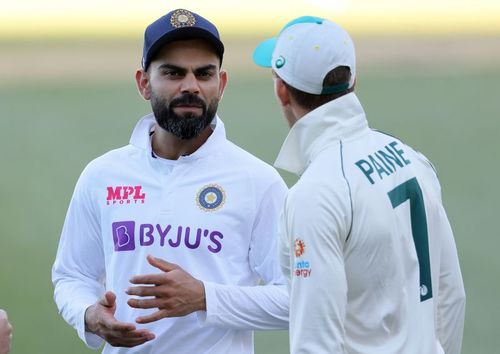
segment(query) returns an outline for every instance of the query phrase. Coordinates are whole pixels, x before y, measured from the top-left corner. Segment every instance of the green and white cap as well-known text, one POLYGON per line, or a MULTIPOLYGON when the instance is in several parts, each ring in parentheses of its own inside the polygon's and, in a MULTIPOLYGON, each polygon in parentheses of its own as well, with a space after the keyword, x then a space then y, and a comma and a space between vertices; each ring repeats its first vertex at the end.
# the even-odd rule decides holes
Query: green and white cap
POLYGON ((354 86, 356 66, 354 45, 349 35, 342 27, 331 21, 317 17, 305 16, 293 20, 286 25, 276 37, 261 42, 256 48, 253 54, 253 59, 256 64, 263 67, 272 67, 278 76, 291 86, 302 91, 313 94, 328 94, 341 92, 354 86), (339 66, 346 66, 350 68, 351 76, 349 83, 326 87, 323 86, 324 78, 330 71, 339 66))

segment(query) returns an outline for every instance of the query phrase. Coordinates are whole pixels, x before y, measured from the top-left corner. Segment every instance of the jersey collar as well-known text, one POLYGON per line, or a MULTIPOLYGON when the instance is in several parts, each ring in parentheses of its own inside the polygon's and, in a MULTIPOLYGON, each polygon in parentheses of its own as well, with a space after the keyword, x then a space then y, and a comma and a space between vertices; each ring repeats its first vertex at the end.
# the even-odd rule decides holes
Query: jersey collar
MULTIPOLYGON (((152 157, 152 150, 150 138, 151 133, 154 131, 156 121, 153 112, 141 118, 134 128, 130 140, 130 144, 144 150, 148 150, 148 155, 152 157)), ((211 126, 214 131, 203 145, 191 155, 181 157, 184 159, 197 159, 211 154, 218 150, 220 143, 226 140, 225 128, 221 119, 216 115, 212 121, 211 126)))
POLYGON ((321 151, 333 142, 350 138, 368 127, 364 111, 358 99, 354 93, 350 93, 321 106, 302 117, 291 128, 282 146, 274 165, 277 167, 296 174, 301 175, 313 158, 321 151))

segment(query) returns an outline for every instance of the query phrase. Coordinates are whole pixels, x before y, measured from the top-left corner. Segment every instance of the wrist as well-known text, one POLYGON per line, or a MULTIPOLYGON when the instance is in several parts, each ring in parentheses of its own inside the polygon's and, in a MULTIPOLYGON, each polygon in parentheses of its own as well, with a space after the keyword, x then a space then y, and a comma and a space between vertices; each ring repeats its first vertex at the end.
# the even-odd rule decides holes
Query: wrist
POLYGON ((201 295, 202 295, 199 302, 199 309, 203 311, 206 311, 206 296, 204 283, 200 280, 198 280, 199 284, 201 288, 201 295))
POLYGON ((88 332, 96 334, 96 328, 94 319, 95 305, 90 305, 86 310, 84 315, 85 331, 88 332))

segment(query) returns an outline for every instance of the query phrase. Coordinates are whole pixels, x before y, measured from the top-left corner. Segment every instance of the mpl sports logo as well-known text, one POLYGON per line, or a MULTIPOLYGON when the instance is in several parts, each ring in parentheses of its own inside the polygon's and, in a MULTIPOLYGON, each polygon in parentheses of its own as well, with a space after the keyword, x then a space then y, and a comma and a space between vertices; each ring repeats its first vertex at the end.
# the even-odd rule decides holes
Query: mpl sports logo
POLYGON ((112 233, 114 248, 115 252, 132 251, 139 247, 149 247, 153 246, 168 247, 172 248, 183 247, 190 249, 206 248, 210 253, 219 253, 222 249, 224 235, 220 231, 180 226, 175 227, 169 224, 164 225, 160 224, 138 224, 134 221, 120 221, 112 223, 112 233))
POLYGON ((107 205, 117 205, 140 204, 144 204, 145 202, 146 194, 142 190, 142 186, 107 186, 107 194, 106 201, 107 205))
MULTIPOLYGON (((294 276, 306 278, 311 275, 312 269, 309 261, 305 260, 296 260, 294 267, 294 276)), ((300 258, 304 255, 306 250, 306 246, 304 241, 298 238, 296 238, 294 242, 294 254, 296 259, 300 258)))

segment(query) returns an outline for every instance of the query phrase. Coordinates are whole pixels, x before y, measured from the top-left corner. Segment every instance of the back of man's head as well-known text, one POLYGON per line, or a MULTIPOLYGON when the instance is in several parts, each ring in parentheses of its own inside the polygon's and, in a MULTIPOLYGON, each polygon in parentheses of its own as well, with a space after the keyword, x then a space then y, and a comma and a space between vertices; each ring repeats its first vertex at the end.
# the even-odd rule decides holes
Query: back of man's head
POLYGON ((356 67, 354 45, 348 33, 338 25, 330 21, 318 17, 304 16, 289 22, 280 32, 278 36, 262 42, 254 51, 254 62, 258 65, 272 68, 275 74, 284 81, 296 102, 305 108, 312 109, 352 91, 354 87, 356 67))

